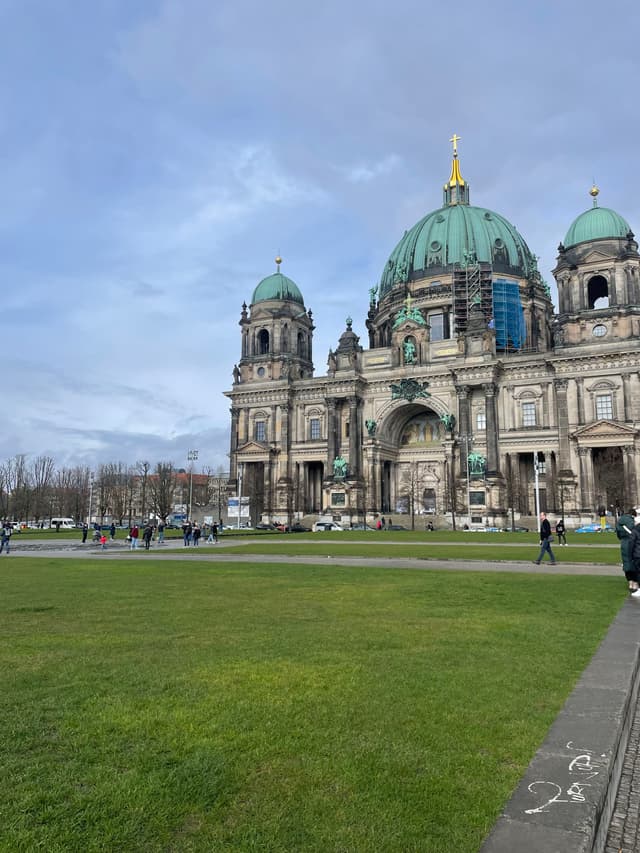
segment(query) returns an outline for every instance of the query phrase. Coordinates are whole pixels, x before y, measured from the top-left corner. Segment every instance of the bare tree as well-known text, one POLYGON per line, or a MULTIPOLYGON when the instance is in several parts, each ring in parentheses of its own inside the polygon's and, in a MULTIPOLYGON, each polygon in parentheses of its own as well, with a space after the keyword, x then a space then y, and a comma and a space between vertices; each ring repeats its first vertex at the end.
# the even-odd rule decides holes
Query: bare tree
POLYGON ((172 510, 177 482, 177 476, 172 463, 168 462, 157 462, 153 475, 148 479, 148 486, 150 505, 153 512, 165 523, 172 510))
POLYGON ((46 514, 50 489, 52 485, 55 468, 54 460, 48 456, 37 456, 30 465, 29 477, 31 485, 32 503, 31 511, 27 517, 32 517, 37 521, 46 514))
POLYGON ((104 480, 105 485, 107 502, 111 510, 112 517, 118 519, 118 523, 122 524, 125 515, 127 511, 127 505, 129 493, 129 483, 132 478, 132 471, 125 463, 121 462, 109 463, 102 467, 101 476, 104 480))

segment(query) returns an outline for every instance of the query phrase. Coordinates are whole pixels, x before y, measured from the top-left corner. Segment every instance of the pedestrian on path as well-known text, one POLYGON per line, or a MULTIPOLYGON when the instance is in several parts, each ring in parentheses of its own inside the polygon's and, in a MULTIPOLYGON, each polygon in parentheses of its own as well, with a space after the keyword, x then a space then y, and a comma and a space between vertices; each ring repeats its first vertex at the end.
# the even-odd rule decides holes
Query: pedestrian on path
POLYGON ((556 560, 550 545, 552 538, 550 523, 547 518, 546 513, 542 512, 540 514, 540 551, 537 558, 534 562, 538 566, 544 557, 544 553, 548 553, 552 565, 556 565, 556 560))
POLYGON ((634 525, 634 527, 629 538, 629 551, 632 563, 632 570, 635 575, 633 579, 635 581, 636 589, 630 593, 633 598, 640 598, 640 588, 638 588, 640 577, 640 523, 634 525))
POLYGON ((566 530, 564 520, 560 519, 557 523, 555 527, 555 531, 558 538, 558 546, 567 546, 566 535, 566 530))
POLYGON ((640 598, 639 588, 640 588, 638 572, 634 563, 633 548, 636 543, 635 532, 635 509, 631 508, 619 517, 616 524, 616 534, 620 542, 620 549, 622 565, 623 570, 628 583, 628 589, 632 596, 640 598))
POLYGON ((193 543, 194 547, 199 545, 199 541, 201 534, 201 529, 198 523, 194 522, 192 534, 193 538, 193 543))
POLYGON ((153 527, 149 522, 145 527, 143 533, 143 537, 145 548, 145 550, 149 550, 152 537, 153 533, 153 527))
POLYGON ((161 519, 158 524, 158 536, 157 540, 159 546, 164 544, 165 522, 161 519))
POLYGON ((110 538, 113 542, 114 541, 116 536, 116 527, 114 522, 112 522, 110 528, 110 538))
POLYGON ((0 539, 0 555, 6 546, 6 550, 7 556, 10 552, 10 540, 13 530, 12 525, 8 522, 4 522, 2 529, 2 533, 0 539))
POLYGON ((88 523, 84 522, 82 526, 82 544, 85 544, 87 539, 88 531, 88 523))
POLYGON ((134 525, 130 530, 131 544, 130 548, 133 550, 137 549, 139 536, 139 529, 137 525, 134 525))
POLYGON ((102 550, 106 550, 107 538, 105 534, 103 533, 100 538, 100 543, 102 547, 102 550))

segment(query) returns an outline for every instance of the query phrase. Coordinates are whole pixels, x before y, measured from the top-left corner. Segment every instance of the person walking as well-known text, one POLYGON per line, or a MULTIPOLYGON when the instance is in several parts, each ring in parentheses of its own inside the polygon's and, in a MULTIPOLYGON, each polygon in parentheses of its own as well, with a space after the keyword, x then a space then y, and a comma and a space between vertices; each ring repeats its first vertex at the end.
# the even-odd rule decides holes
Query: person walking
POLYGON ((201 534, 201 529, 198 523, 194 522, 192 534, 193 536, 193 543, 194 547, 199 545, 199 541, 201 534))
POLYGON ((542 512, 540 514, 540 551, 537 558, 534 562, 538 566, 544 557, 545 552, 549 554, 551 565, 556 565, 556 560, 550 545, 552 538, 550 523, 547 518, 546 513, 542 512))
POLYGON ((13 531, 13 527, 10 523, 5 521, 2 527, 2 532, 0 538, 0 555, 6 547, 6 552, 8 556, 10 552, 10 539, 13 531))
POLYGON ((615 532, 620 542, 620 548, 622 568, 628 583, 629 592, 636 597, 640 597, 640 594, 634 595, 639 589, 639 583, 638 572, 635 567, 632 551, 636 539, 631 539, 635 532, 635 509, 631 508, 625 513, 619 516, 617 520, 615 532))
POLYGON ((116 536, 116 527, 114 522, 112 522, 110 528, 110 537, 111 541, 114 541, 116 536))
POLYGON ((566 537, 566 530, 564 520, 560 519, 557 523, 555 527, 555 531, 558 538, 558 546, 567 546, 566 537))
POLYGON ((138 545, 139 533, 139 527, 135 524, 130 530, 131 544, 130 548, 133 550, 137 549, 138 545))
MULTIPOLYGON (((638 599, 640 595, 639 580, 640 582, 640 523, 634 525, 633 529, 629 538, 628 551, 632 566, 631 572, 630 591, 631 597, 638 599), (635 582, 635 589, 631 591, 631 582, 635 582)), ((625 572, 628 578, 630 576, 625 572)))
POLYGON ((102 550, 106 550, 107 538, 105 534, 103 533, 100 538, 100 543, 102 547, 102 550))
POLYGON ((88 531, 89 527, 87 522, 82 523, 82 544, 85 544, 87 539, 88 531))
POLYGON ((145 550, 149 550, 152 537, 153 533, 153 527, 149 522, 145 527, 143 533, 143 538, 144 542, 145 550))
POLYGON ((158 545, 163 545, 164 543, 165 522, 161 518, 158 523, 158 545))

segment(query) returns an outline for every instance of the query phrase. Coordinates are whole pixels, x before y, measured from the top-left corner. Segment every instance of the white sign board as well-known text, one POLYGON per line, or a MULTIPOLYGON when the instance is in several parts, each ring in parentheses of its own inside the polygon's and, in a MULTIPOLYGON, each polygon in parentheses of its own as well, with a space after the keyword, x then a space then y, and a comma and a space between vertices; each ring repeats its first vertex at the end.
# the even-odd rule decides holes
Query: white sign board
MULTIPOLYGON (((233 496, 228 499, 228 511, 227 509, 228 518, 238 518, 239 502, 238 496, 233 496)), ((249 504, 250 500, 249 496, 242 496, 241 500, 240 517, 249 519, 249 504)))

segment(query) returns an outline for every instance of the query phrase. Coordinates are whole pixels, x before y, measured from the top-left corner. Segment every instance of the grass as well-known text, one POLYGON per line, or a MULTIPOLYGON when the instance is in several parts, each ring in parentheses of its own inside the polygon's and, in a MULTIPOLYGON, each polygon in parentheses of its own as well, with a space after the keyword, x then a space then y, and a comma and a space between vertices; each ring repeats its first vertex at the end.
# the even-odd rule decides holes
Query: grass
MULTIPOLYGON (((278 554, 289 556, 348 557, 397 558, 471 560, 494 564, 503 561, 521 561, 530 562, 538 556, 540 540, 534 539, 524 544, 504 539, 481 542, 477 539, 442 542, 418 540, 408 541, 402 538, 386 541, 386 537, 381 539, 359 538, 353 541, 345 540, 345 533, 331 534, 313 534, 313 538, 304 540, 293 536, 281 536, 255 542, 250 541, 233 546, 233 555, 278 554)), ((556 559, 561 562, 613 565, 620 564, 620 545, 610 543, 602 545, 598 542, 599 547, 587 544, 562 548, 552 545, 556 559)), ((199 552, 195 549, 185 550, 185 556, 196 557, 199 552)))
POLYGON ((0 577, 1 769, 4 790, 0 805, 0 851, 21 851, 403 851, 475 853, 624 598, 617 579, 347 569, 339 566, 216 565, 194 561, 123 560, 106 562, 23 558, 2 560, 0 577))

